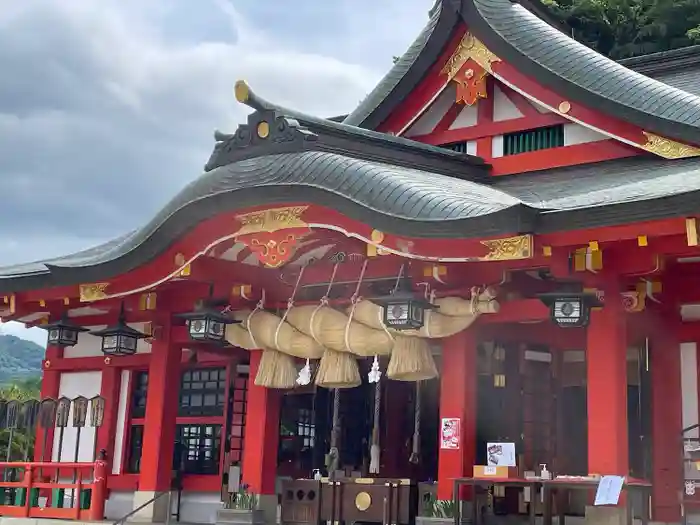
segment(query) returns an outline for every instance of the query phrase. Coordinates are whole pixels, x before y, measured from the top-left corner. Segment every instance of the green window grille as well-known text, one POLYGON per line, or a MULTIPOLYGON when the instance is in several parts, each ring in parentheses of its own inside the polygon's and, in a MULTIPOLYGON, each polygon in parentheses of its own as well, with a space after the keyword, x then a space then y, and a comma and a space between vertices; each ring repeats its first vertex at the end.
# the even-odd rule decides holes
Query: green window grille
POLYGON ((542 128, 506 134, 503 137, 503 155, 505 156, 564 146, 564 129, 563 125, 556 125, 542 128))

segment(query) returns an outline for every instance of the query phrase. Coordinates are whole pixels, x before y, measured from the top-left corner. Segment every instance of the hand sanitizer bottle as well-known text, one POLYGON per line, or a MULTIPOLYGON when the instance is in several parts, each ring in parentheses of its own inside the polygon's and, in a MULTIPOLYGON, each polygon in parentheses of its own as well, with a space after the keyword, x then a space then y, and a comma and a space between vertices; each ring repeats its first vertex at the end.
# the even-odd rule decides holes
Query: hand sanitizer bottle
MULTIPOLYGON (((540 464, 541 468, 540 479, 543 480, 547 480, 551 479, 551 476, 547 468, 546 464, 540 464)), ((544 505, 544 496, 545 492, 543 488, 540 495, 541 501, 544 505)))

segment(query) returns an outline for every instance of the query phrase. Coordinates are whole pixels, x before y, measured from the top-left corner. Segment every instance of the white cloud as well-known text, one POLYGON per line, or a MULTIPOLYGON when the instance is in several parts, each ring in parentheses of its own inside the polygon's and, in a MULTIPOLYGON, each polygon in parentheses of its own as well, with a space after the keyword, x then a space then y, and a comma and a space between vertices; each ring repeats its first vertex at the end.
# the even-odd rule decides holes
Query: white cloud
MULTIPOLYGON (((256 92, 277 103, 323 117, 350 112, 391 66, 391 56, 402 53, 425 23, 432 0, 389 0, 378 4, 371 0, 335 0, 320 7, 317 0, 295 2, 156 0, 101 0, 97 2, 73 2, 62 0, 0 1, 0 68, 4 73, 0 88, 0 196, 0 266, 66 254, 115 237, 142 225, 188 182, 199 175, 213 145, 212 130, 233 131, 250 110, 236 103, 232 91, 236 79, 246 79, 256 92)), ((20 334, 21 327, 3 328, 20 334)))

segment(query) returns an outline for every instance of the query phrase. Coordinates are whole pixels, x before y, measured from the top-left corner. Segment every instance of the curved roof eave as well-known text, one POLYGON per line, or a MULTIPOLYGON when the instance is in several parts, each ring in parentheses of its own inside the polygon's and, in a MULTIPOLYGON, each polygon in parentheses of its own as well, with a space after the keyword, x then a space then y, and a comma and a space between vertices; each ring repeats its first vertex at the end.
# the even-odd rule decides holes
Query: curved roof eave
POLYGON ((335 153, 314 150, 267 155, 246 159, 212 169, 189 185, 140 230, 81 253, 37 263, 0 268, 0 291, 17 291, 45 286, 58 286, 106 279, 132 270, 154 259, 198 224, 219 214, 267 204, 272 205, 290 202, 317 203, 337 210, 351 218, 377 227, 388 233, 428 238, 477 238, 533 229, 536 210, 515 197, 481 184, 421 170, 353 158, 335 153))
POLYGON ((515 233, 542 233, 598 227, 697 214, 700 191, 700 157, 669 162, 663 159, 637 157, 599 164, 553 169, 518 178, 504 178, 491 186, 416 169, 348 157, 338 153, 310 150, 274 154, 240 160, 211 170, 189 185, 143 228, 97 247, 68 256, 38 263, 0 268, 0 292, 19 292, 24 290, 101 281, 129 271, 153 260, 200 223, 217 215, 262 205, 278 205, 293 202, 319 203, 386 232, 404 236, 443 239, 483 238, 515 233))
POLYGON ((661 136, 700 146, 700 97, 688 93, 633 71, 585 46, 550 26, 516 2, 509 0, 461 0, 461 14, 471 32, 499 57, 561 95, 589 107, 594 108, 661 136))

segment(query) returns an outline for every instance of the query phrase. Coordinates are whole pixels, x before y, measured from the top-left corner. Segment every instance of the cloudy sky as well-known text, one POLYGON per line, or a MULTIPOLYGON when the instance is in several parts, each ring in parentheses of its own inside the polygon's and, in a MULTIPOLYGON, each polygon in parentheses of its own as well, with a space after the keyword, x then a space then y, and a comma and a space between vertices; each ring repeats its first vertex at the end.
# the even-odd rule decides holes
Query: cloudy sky
MULTIPOLYGON (((391 66, 391 56, 401 54, 425 24, 433 0, 100 0, 0 0, 0 215, 0 266, 66 254, 115 237, 143 224, 190 180, 197 177, 213 146, 212 130, 233 131, 249 111, 236 103, 231 90, 236 79, 244 79, 265 98, 321 117, 342 114, 353 108, 391 66)), ((43 342, 45 333, 8 322, 0 330, 43 342)))

